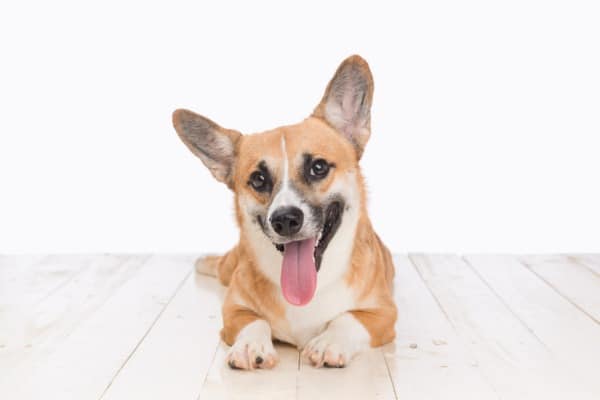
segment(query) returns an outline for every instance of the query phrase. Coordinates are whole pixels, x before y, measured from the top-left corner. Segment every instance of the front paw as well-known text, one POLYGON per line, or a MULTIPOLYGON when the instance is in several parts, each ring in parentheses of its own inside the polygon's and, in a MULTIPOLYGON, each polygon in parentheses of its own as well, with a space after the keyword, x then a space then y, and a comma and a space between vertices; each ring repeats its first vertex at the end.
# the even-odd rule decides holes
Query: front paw
POLYGON ((323 367, 338 368, 342 368, 347 365, 354 353, 345 342, 329 331, 326 331, 314 338, 307 344, 303 350, 302 355, 314 366, 318 368, 323 367))
POLYGON ((237 341, 229 351, 227 357, 227 362, 230 367, 234 369, 252 370, 253 369, 262 368, 269 369, 274 367, 277 363, 278 357, 270 339, 268 342, 252 341, 244 341, 246 340, 237 341))
POLYGON ((238 337, 233 345, 230 349, 227 355, 227 363, 231 368, 236 369, 250 370, 259 368, 264 369, 269 369, 274 367, 277 363, 278 357, 273 345, 270 334, 270 330, 264 321, 256 321, 245 328, 238 337))
POLYGON ((345 367, 356 354, 369 346, 370 335, 361 323, 348 313, 343 313, 329 323, 326 330, 308 342, 303 351, 303 356, 309 360, 311 364, 317 367, 335 367, 340 368, 345 367))

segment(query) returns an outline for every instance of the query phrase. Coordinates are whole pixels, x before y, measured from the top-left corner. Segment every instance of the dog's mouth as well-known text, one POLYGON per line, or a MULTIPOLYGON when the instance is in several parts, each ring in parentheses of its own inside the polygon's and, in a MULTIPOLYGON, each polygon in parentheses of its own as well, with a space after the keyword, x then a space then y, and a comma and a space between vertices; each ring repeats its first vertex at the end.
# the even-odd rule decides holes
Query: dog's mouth
POLYGON ((299 306, 307 304, 313 297, 316 289, 317 273, 319 271, 324 253, 340 225, 343 208, 339 201, 333 201, 325 211, 323 226, 317 237, 294 241, 283 244, 275 244, 276 248, 283 253, 281 280, 281 285, 284 296, 289 303, 299 306))

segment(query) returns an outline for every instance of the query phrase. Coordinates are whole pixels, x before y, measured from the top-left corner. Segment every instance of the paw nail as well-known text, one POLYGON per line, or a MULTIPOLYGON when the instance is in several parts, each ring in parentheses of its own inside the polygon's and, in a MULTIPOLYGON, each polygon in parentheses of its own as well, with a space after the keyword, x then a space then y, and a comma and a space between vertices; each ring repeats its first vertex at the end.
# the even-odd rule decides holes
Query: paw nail
POLYGON ((258 356, 257 356, 255 360, 256 364, 260 365, 260 364, 264 363, 262 362, 264 361, 262 357, 258 356))

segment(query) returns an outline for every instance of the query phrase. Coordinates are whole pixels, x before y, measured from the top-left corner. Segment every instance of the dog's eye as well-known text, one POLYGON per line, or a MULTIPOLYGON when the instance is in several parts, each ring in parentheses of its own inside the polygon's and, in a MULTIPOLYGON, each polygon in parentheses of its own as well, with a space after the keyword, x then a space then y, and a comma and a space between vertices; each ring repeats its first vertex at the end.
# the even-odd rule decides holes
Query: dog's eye
POLYGON ((319 179, 323 178, 328 174, 329 170, 329 164, 323 159, 318 159, 314 161, 313 161, 311 165, 310 172, 310 176, 314 179, 319 179))
POLYGON ((304 182, 309 185, 314 182, 324 179, 332 168, 335 168, 335 164, 329 162, 322 158, 315 158, 310 154, 304 154, 304 162, 303 167, 301 171, 304 182))
POLYGON ((270 174, 265 162, 262 161, 258 164, 257 169, 250 176, 247 183, 250 186, 257 192, 263 193, 264 192, 271 192, 273 186, 273 182, 270 174))
POLYGON ((260 171, 256 171, 251 174, 248 182, 256 191, 260 192, 269 191, 269 179, 264 172, 260 171))

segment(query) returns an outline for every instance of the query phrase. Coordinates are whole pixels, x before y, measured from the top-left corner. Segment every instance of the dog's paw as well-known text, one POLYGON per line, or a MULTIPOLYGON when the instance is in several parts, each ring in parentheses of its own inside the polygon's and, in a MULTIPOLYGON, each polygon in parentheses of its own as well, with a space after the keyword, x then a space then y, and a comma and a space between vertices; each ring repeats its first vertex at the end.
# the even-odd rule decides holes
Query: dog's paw
POLYGON ((337 339, 327 331, 326 331, 310 341, 303 350, 302 355, 314 366, 318 368, 323 367, 341 368, 346 366, 352 355, 345 347, 343 343, 335 340, 337 339))
POLYGON ((257 368, 266 369, 273 368, 277 363, 278 357, 271 339, 270 328, 266 322, 261 320, 257 320, 247 326, 241 331, 232 347, 230 349, 227 356, 227 362, 230 367, 234 369, 252 370, 257 368))
POLYGON ((326 330, 308 342, 301 355, 317 368, 321 367, 342 368, 348 365, 352 358, 369 345, 369 334, 359 322, 349 314, 345 313, 329 323, 326 330))
POLYGON ((230 367, 234 369, 239 369, 250 370, 260 368, 270 369, 274 367, 279 359, 270 339, 267 341, 252 341, 240 340, 236 342, 227 355, 227 362, 230 367))

